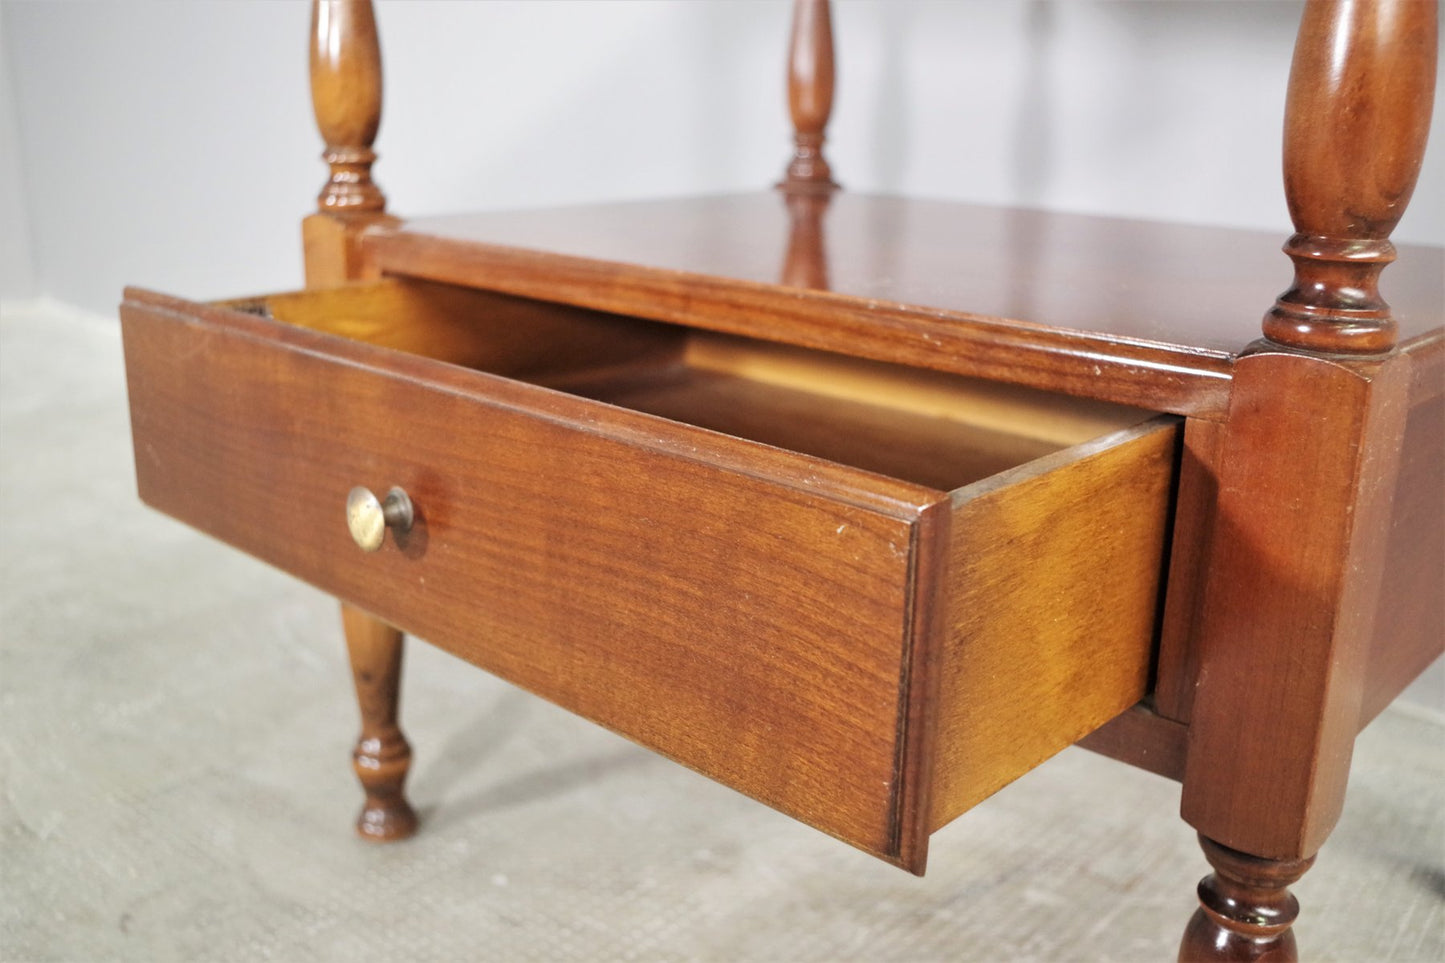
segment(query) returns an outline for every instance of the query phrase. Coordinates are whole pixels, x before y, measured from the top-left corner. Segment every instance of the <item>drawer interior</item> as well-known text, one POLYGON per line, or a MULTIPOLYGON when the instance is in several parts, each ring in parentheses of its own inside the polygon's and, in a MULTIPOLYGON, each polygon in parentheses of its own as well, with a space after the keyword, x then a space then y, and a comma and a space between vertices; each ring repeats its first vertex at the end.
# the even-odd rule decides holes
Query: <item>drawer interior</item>
POLYGON ((381 282, 229 302, 228 306, 302 326, 539 385, 939 489, 947 492, 1146 419, 1150 413, 1131 408, 744 338, 727 336, 566 306, 419 280, 389 279, 381 282))

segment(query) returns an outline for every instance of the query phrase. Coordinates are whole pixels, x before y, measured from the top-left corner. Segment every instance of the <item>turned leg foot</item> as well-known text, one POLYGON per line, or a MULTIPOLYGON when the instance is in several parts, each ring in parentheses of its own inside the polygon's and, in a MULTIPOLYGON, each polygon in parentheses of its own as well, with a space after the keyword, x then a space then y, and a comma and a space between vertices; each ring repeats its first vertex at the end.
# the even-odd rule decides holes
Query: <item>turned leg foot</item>
POLYGON ((1201 881, 1198 888, 1200 906, 1186 928, 1179 955, 1179 963, 1195 963, 1235 961, 1253 963, 1294 963, 1298 958, 1292 925, 1299 912, 1298 901, 1286 888, 1300 878, 1314 861, 1314 857, 1295 860, 1271 860, 1237 852, 1200 835, 1200 843, 1215 872, 1201 881))
POLYGON ((361 716, 361 733, 353 754, 354 767, 365 792, 365 803, 357 822, 358 833, 367 840, 384 842, 406 838, 415 831, 417 819, 402 790, 410 762, 411 750, 397 723, 403 637, 401 632, 350 606, 342 604, 342 618, 361 716))

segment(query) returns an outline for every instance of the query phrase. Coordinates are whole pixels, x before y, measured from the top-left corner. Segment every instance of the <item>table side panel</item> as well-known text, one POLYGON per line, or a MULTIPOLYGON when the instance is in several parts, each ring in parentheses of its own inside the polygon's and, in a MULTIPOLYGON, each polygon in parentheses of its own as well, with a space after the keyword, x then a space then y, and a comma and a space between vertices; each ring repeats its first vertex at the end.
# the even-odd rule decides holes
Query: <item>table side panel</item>
POLYGON ((1409 353, 1412 363, 1411 406, 1406 421, 1398 474, 1392 499, 1383 578, 1368 657, 1360 723, 1363 728, 1445 650, 1445 339, 1444 335, 1409 353))
POLYGON ((1220 418, 1227 404, 1230 364, 1226 355, 1123 341, 1029 324, 821 292, 471 243, 400 231, 367 239, 380 270, 715 331, 1070 394, 1075 396, 1198 417, 1220 418))

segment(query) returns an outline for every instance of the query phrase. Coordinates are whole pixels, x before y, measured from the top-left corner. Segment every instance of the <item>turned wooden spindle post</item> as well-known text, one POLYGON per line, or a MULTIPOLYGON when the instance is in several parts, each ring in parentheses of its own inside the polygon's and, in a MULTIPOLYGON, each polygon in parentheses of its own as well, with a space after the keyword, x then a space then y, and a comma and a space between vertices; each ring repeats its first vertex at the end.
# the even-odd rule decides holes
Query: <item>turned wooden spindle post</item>
POLYGON ((395 220, 385 214, 385 196, 372 179, 371 169, 376 156, 372 146, 379 128, 382 97, 382 71, 376 23, 370 0, 313 0, 310 54, 310 82, 316 123, 326 145, 322 155, 331 172, 317 199, 318 212, 302 221, 307 283, 313 286, 329 286, 361 278, 367 270, 360 244, 361 235, 370 225, 395 220))
POLYGON ((1395 324, 1379 291, 1379 274, 1396 256, 1389 237, 1407 206, 1421 168, 1433 104, 1437 40, 1436 0, 1310 0, 1301 21, 1289 82, 1284 135, 1284 175, 1287 200, 1296 231, 1283 248, 1295 263, 1295 282, 1266 314, 1263 327, 1266 338, 1279 344, 1325 353, 1384 353, 1395 345, 1395 324))
POLYGON ((385 209, 385 197, 372 179, 371 168, 376 156, 372 147, 379 128, 382 93, 380 48, 371 0, 315 0, 312 10, 312 41, 310 55, 310 80, 315 119, 326 145, 323 157, 330 167, 330 175, 317 199, 321 211, 379 212, 385 209))
POLYGON ((1291 922, 1298 906, 1285 888, 1306 871, 1338 820, 1344 800, 1386 564, 1394 493, 1410 404, 1411 359, 1395 351, 1396 326, 1378 290, 1379 273, 1395 256, 1388 236, 1404 211, 1422 163, 1433 97, 1437 36, 1436 0, 1310 0, 1303 14, 1290 79, 1285 122, 1285 187, 1296 232, 1284 247, 1295 264, 1295 283, 1264 316, 1265 341, 1242 353, 1233 366, 1230 404, 1218 459, 1214 531, 1194 643, 1198 655, 1181 808, 1217 871, 1200 887, 1201 907, 1186 932, 1180 960, 1295 960, 1291 922))
POLYGON ((361 717, 361 733, 353 754, 354 768, 365 790, 366 800, 356 825, 360 836, 374 841, 392 841, 412 835, 416 828, 417 818, 402 791, 411 757, 410 748, 397 723, 403 647, 403 633, 361 611, 343 603, 342 617, 361 717))
MULTIPOLYGON (((384 213, 385 198, 370 176, 376 155, 372 148, 379 127, 382 92, 380 49, 371 0, 312 0, 310 79, 315 118, 326 146, 323 156, 331 173, 318 198, 318 211, 302 222, 307 284, 313 287, 331 286, 367 276, 368 270, 359 239, 369 226, 392 219, 384 213)), ((343 604, 342 619, 361 717, 361 733, 353 754, 354 767, 367 797, 357 824, 358 833, 368 840, 387 841, 405 838, 414 832, 417 820, 402 791, 412 753, 398 725, 399 684, 403 651, 403 633, 365 613, 343 604)))
POLYGON ((1262 859, 1232 850, 1201 836, 1200 843, 1215 872, 1201 881, 1198 888, 1200 906, 1187 927, 1179 955, 1180 963, 1203 961, 1238 961, 1242 963, 1291 963, 1299 958, 1291 926, 1299 912, 1298 902, 1286 887, 1299 879, 1313 862, 1313 858, 1281 861, 1262 859))
POLYGON ((795 149, 780 187, 786 190, 830 191, 838 186, 833 182, 830 167, 823 154, 826 127, 831 113, 834 87, 834 57, 830 7, 828 0, 795 0, 788 59, 788 99, 794 131, 795 149))

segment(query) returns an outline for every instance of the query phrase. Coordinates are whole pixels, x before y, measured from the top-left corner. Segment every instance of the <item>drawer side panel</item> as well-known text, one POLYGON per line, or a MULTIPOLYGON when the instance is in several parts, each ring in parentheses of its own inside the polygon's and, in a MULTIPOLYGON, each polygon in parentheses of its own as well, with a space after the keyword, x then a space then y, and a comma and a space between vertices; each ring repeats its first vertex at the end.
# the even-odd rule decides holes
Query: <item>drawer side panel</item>
POLYGON ((1168 524, 1179 426, 1171 419, 1157 419, 1086 446, 1070 449, 959 492, 951 529, 951 602, 939 659, 936 773, 933 777, 932 825, 939 827, 1142 699, 1148 683, 1168 524))
POLYGON ((607 405, 586 428, 485 397, 442 389, 411 373, 286 347, 246 333, 137 303, 122 309, 140 495, 146 502, 443 648, 820 829, 894 862, 922 860, 922 848, 901 842, 902 727, 916 519, 878 511, 757 473, 709 464, 703 451, 686 458, 674 444, 651 447, 608 435, 607 405), (353 485, 406 488, 419 511, 415 529, 368 556, 352 542, 343 519, 346 494, 353 485))

